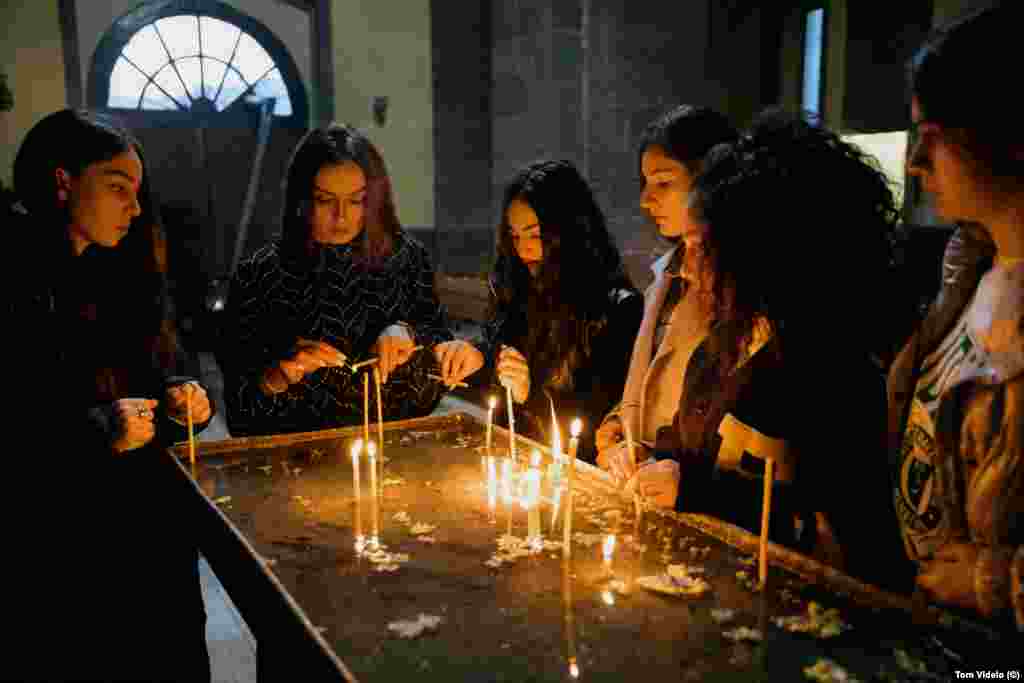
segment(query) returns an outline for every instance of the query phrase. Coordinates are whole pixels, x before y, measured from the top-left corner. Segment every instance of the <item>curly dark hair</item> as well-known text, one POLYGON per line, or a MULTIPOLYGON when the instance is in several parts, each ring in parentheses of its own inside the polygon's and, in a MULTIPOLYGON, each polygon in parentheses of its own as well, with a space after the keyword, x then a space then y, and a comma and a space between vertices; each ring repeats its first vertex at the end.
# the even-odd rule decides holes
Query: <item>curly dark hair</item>
POLYGON ((395 208, 390 178, 384 160, 377 149, 363 132, 352 126, 333 123, 328 126, 312 129, 298 143, 291 158, 283 184, 284 204, 282 215, 282 246, 290 256, 300 256, 310 251, 310 231, 306 215, 312 200, 313 186, 316 175, 323 167, 341 164, 350 161, 358 165, 366 176, 367 186, 363 229, 357 245, 357 254, 360 260, 370 266, 380 265, 392 252, 395 239, 401 228, 395 208))
POLYGON ((497 235, 497 253, 491 284, 496 306, 513 310, 525 310, 529 321, 529 337, 526 349, 521 349, 540 372, 563 357, 568 350, 579 347, 586 323, 601 316, 607 305, 603 294, 614 287, 633 289, 614 240, 608 230, 605 218, 587 182, 571 162, 564 160, 544 160, 532 163, 519 170, 506 185, 497 235), (536 277, 532 277, 515 250, 507 220, 508 206, 517 198, 527 203, 537 215, 541 228, 543 260, 536 277))
MULTIPOLYGON (((783 347, 844 346, 867 353, 879 350, 887 323, 881 312, 889 281, 893 236, 899 216, 891 186, 876 160, 827 129, 775 110, 762 114, 736 143, 713 149, 694 185, 694 208, 708 229, 704 242, 706 263, 713 274, 711 305, 717 322, 732 324, 737 344, 730 351, 737 361, 750 342, 756 322, 761 318, 773 326, 783 347)), ((726 362, 722 368, 736 367, 734 362, 726 362)))

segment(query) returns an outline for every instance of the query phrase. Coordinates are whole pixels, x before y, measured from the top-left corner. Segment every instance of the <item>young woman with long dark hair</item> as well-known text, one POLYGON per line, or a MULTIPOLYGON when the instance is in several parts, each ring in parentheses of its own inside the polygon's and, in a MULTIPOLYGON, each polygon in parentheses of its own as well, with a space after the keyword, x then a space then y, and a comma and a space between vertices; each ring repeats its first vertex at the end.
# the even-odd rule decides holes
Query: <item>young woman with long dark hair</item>
POLYGON ((4 677, 56 680, 210 680, 204 613, 192 524, 171 494, 168 443, 184 439, 189 399, 194 420, 202 430, 212 413, 205 389, 180 374, 184 365, 167 312, 165 246, 141 146, 127 131, 111 119, 85 111, 63 110, 43 118, 26 135, 14 163, 14 185, 19 204, 4 220, 8 249, 23 265, 3 269, 5 349, 9 387, 19 393, 9 420, 23 431, 23 445, 7 459, 6 477, 12 484, 3 498, 13 553, 3 565, 13 604, 7 613, 18 626, 9 633, 2 669, 4 677))
POLYGON ((382 402, 385 419, 400 419, 427 415, 437 404, 445 385, 427 376, 436 372, 450 385, 476 369, 470 344, 453 340, 446 315, 434 292, 434 272, 426 249, 401 228, 395 209, 390 180, 382 156, 362 132, 349 126, 334 124, 310 131, 297 145, 286 175, 281 235, 241 264, 231 284, 225 338, 217 357, 224 372, 229 428, 234 435, 308 431, 359 423, 363 415, 362 380, 341 364, 377 355, 383 383, 382 402))
MULTIPOLYGON (((642 316, 642 301, 625 272, 621 257, 590 187, 574 165, 564 160, 545 160, 524 167, 506 184, 497 238, 498 252, 492 280, 492 314, 484 329, 482 355, 496 372, 498 384, 510 386, 516 406, 517 430, 547 441, 550 431, 550 397, 555 403, 564 440, 570 419, 578 417, 593 426, 621 396, 631 346, 642 316)), ((582 440, 579 457, 594 459, 593 447, 589 439, 582 440)))

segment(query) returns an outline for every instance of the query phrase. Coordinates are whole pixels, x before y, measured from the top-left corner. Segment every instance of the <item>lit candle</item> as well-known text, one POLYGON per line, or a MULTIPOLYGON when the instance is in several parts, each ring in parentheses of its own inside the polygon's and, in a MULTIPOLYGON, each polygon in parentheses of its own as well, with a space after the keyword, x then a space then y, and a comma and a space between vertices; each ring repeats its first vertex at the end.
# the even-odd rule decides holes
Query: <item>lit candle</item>
POLYGON ((489 520, 492 524, 496 523, 496 507, 498 492, 498 486, 496 462, 493 455, 486 455, 487 465, 487 483, 488 503, 490 516, 489 520))
POLYGON ((381 376, 378 364, 373 367, 376 392, 378 423, 378 442, 380 451, 379 456, 380 475, 381 489, 380 493, 381 501, 383 498, 383 487, 384 471, 383 448, 384 441, 383 430, 382 408, 381 389, 381 376))
POLYGON ((514 416, 514 407, 511 387, 505 384, 506 394, 509 431, 510 438, 509 447, 509 457, 515 461, 516 455, 515 423, 514 416))
POLYGON ((372 440, 367 443, 367 452, 369 464, 371 483, 371 519, 372 531, 371 536, 367 545, 370 551, 377 551, 380 547, 380 522, 378 476, 377 468, 376 445, 372 440))
POLYGON ((364 400, 364 433, 363 437, 365 443, 369 443, 369 374, 364 371, 363 378, 364 400))
POLYGON ((562 482, 561 475, 563 456, 561 448, 560 432, 554 407, 553 400, 549 397, 552 421, 552 444, 551 448, 552 462, 549 470, 552 487, 552 506, 551 529, 553 535, 559 509, 562 482))
POLYGON ((365 545, 365 539, 363 534, 362 525, 361 481, 359 459, 361 454, 363 443, 361 439, 357 439, 353 444, 351 450, 351 455, 353 474, 355 505, 355 549, 357 554, 362 553, 365 545))
POLYGON ((493 416, 497 401, 494 396, 490 396, 488 400, 489 407, 488 412, 486 428, 485 447, 485 451, 481 458, 482 475, 485 480, 489 482, 488 476, 488 467, 489 459, 492 455, 492 432, 493 416))
POLYGON ((603 557, 604 567, 607 573, 611 574, 612 561, 616 543, 616 534, 608 534, 603 543, 603 557))
POLYGON ((493 417, 497 402, 496 397, 490 396, 488 400, 488 405, 489 405, 486 429, 485 451, 490 454, 492 446, 492 431, 493 417))
POLYGON ((540 550, 542 546, 542 537, 540 525, 540 495, 541 473, 540 469, 541 455, 539 451, 534 450, 531 457, 530 467, 526 475, 525 490, 522 500, 522 505, 527 509, 528 521, 528 528, 527 543, 532 550, 540 550))
POLYGON ((563 527, 563 553, 566 558, 571 557, 572 523, 574 503, 575 458, 578 446, 578 438, 582 428, 582 421, 577 417, 571 424, 570 428, 571 438, 569 444, 569 450, 567 462, 567 487, 563 527))
POLYGON ((501 484, 503 505, 507 518, 507 536, 511 536, 512 532, 512 504, 514 499, 513 492, 513 462, 511 458, 506 457, 502 459, 502 477, 501 484))

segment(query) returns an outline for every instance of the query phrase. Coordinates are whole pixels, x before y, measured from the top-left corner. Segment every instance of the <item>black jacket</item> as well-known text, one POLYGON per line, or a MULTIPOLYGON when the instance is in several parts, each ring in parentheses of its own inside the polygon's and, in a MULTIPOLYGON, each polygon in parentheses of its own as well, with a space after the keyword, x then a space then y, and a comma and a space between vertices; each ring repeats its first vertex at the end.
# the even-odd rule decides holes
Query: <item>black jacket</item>
POLYGON ((795 465, 788 482, 781 482, 777 471, 773 485, 771 539, 810 554, 819 542, 817 519, 819 515, 841 549, 847 573, 889 589, 907 590, 912 574, 903 557, 890 499, 885 444, 886 401, 884 379, 867 353, 851 352, 827 343, 785 346, 775 334, 743 364, 723 377, 720 368, 723 348, 734 343, 735 335, 719 324, 695 350, 688 365, 674 428, 659 435, 658 456, 678 459, 681 472, 677 510, 708 513, 759 534, 765 462, 748 451, 727 466, 720 429, 727 414, 766 437, 786 443, 788 460, 795 465))
MULTIPOLYGON (((605 304, 599 313, 584 323, 586 330, 579 348, 566 350, 554 364, 556 371, 541 369, 527 356, 531 371, 531 387, 527 402, 517 406, 515 415, 517 432, 550 444, 551 409, 548 394, 553 400, 560 424, 563 445, 567 443, 569 424, 574 417, 583 419, 584 429, 577 456, 592 462, 596 456, 592 434, 607 412, 621 399, 633 346, 643 315, 643 298, 635 289, 614 286, 603 293, 601 300, 605 304)), ((493 314, 484 327, 480 348, 485 358, 485 369, 479 375, 492 382, 491 392, 500 400, 495 420, 506 425, 504 392, 495 380, 496 360, 502 345, 512 346, 526 355, 529 326, 526 309, 492 304, 493 314)))
POLYGON ((163 321, 163 285, 160 273, 145 273, 116 250, 92 246, 75 258, 65 234, 15 212, 2 218, 10 252, 23 266, 2 270, 3 304, 0 308, 7 393, 6 423, 19 425, 20 446, 10 443, 5 465, 6 490, 0 507, 8 525, 11 552, 0 571, 11 590, 6 614, 17 627, 9 635, 0 677, 67 680, 171 678, 201 680, 208 669, 204 632, 205 616, 197 569, 198 553, 190 532, 194 527, 178 507, 168 482, 167 444, 184 439, 184 429, 167 419, 162 407, 157 410, 158 438, 146 447, 115 456, 103 407, 116 398, 163 398, 166 386, 188 379, 174 376, 186 366, 181 354, 167 348, 162 354, 144 340, 163 321), (97 382, 99 374, 115 378, 115 384, 97 382))

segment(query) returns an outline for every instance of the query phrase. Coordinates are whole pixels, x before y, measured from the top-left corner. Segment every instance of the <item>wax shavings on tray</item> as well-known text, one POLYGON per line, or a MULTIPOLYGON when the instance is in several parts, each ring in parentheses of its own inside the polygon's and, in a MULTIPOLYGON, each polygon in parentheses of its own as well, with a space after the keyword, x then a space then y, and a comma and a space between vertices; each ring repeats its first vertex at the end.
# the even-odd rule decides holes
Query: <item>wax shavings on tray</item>
POLYGON ((494 553, 490 559, 484 562, 485 565, 492 568, 499 568, 507 564, 513 564, 519 559, 541 551, 541 549, 534 549, 527 543, 526 539, 507 535, 502 535, 498 540, 498 551, 494 553))
POLYGON ((710 612, 712 618, 716 623, 721 624, 725 623, 734 619, 736 614, 735 609, 723 608, 714 608, 710 610, 710 612))
POLYGON ((573 534, 573 540, 578 544, 588 548, 596 544, 603 542, 604 538, 603 534, 594 533, 577 532, 573 534))
POLYGON ((638 577, 636 581, 641 587, 651 591, 669 595, 681 595, 694 596, 701 595, 710 590, 710 583, 698 576, 691 576, 673 577, 666 574, 638 577))
POLYGON ((689 552, 692 559, 699 559, 706 558, 710 554, 711 550, 710 546, 701 547, 697 546, 690 547, 689 552))
POLYGON ((225 495, 214 499, 213 502, 218 505, 224 505, 228 504, 232 501, 232 497, 229 495, 225 495))
POLYGON ((436 529, 436 525, 422 522, 418 522, 410 525, 410 534, 417 536, 426 535, 431 533, 436 529))
POLYGON ((723 631, 722 635, 726 638, 735 642, 748 641, 754 641, 758 642, 763 640, 763 633, 758 629, 742 626, 732 629, 723 631))
POLYGON ((389 631, 402 638, 408 639, 415 638, 427 631, 434 631, 438 629, 443 620, 443 616, 429 615, 421 613, 416 619, 410 620, 399 620, 389 623, 387 627, 389 631))
POLYGON ((258 466, 257 469, 261 470, 265 474, 270 475, 272 471, 273 467, 272 465, 264 465, 262 466, 258 466))
POLYGON ((400 523, 405 524, 411 524, 411 519, 407 511, 399 511, 393 515, 393 520, 400 523))
POLYGON ((399 569, 401 565, 407 563, 411 557, 407 554, 397 553, 390 553, 384 550, 378 549, 378 550, 364 553, 365 558, 373 564, 373 571, 380 573, 388 573, 395 572, 399 569))
POLYGON ((404 479, 400 477, 385 477, 382 482, 382 486, 386 487, 391 486, 396 486, 401 485, 405 483, 404 479))
POLYGON ((809 633, 820 638, 829 638, 837 636, 851 627, 840 618, 838 609, 823 609, 817 602, 810 602, 807 606, 807 614, 787 617, 775 617, 771 620, 779 627, 792 632, 809 633))
POLYGON ((669 564, 666 568, 666 573, 673 578, 681 578, 699 574, 704 574, 706 569, 702 566, 695 566, 683 564, 669 564))
POLYGON ((429 544, 436 544, 437 540, 434 536, 430 535, 420 535, 416 537, 418 541, 429 544))
POLYGON ((804 668, 804 676, 820 683, 858 683, 858 679, 849 674, 845 669, 831 660, 822 658, 817 661, 812 665, 804 668))

